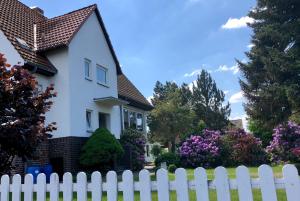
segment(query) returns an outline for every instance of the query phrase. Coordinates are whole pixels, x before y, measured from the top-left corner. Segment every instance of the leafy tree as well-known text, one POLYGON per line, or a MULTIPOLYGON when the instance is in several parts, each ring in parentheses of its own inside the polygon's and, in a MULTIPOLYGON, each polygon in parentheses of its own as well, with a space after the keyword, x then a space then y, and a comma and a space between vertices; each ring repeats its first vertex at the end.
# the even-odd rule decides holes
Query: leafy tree
POLYGON ((251 51, 246 53, 249 61, 245 62, 239 62, 239 67, 244 77, 240 82, 241 87, 247 99, 245 106, 246 111, 251 118, 260 122, 263 129, 271 130, 277 125, 288 120, 292 114, 300 113, 300 20, 300 2, 297 0, 257 0, 257 6, 249 13, 249 17, 254 18, 254 23, 248 25, 253 29, 252 42, 254 46, 251 51))
POLYGON ((124 151, 121 145, 117 139, 108 130, 104 128, 99 128, 94 132, 85 144, 82 149, 80 157, 80 164, 90 170, 100 170, 107 171, 111 169, 114 165, 115 159, 116 159, 121 156, 124 152, 124 151))
POLYGON ((176 144, 176 140, 186 133, 191 131, 191 128, 193 128, 194 114, 192 110, 186 105, 182 105, 182 101, 179 89, 176 89, 174 93, 169 93, 165 100, 157 102, 154 109, 151 112, 149 116, 149 126, 151 133, 152 139, 162 142, 163 144, 167 143, 171 143, 172 152, 175 152, 176 144))
POLYGON ((222 90, 218 89, 215 82, 207 71, 202 70, 201 74, 197 77, 196 84, 193 85, 192 96, 193 108, 195 112, 198 119, 204 121, 207 128, 215 130, 221 130, 227 126, 229 121, 228 120, 231 111, 229 102, 223 106, 223 103, 225 99, 225 95, 222 90))
POLYGON ((45 125, 45 113, 50 110, 52 103, 51 98, 56 96, 53 86, 51 84, 43 93, 42 91, 38 92, 37 84, 38 84, 35 78, 29 71, 20 66, 15 66, 11 67, 7 64, 3 54, 0 54, 0 175, 9 173, 12 168, 13 168, 12 163, 16 156, 23 158, 25 160, 32 157, 38 145, 49 137, 51 131, 55 130, 55 123, 45 125))
POLYGON ((178 85, 176 83, 172 82, 166 82, 166 84, 162 84, 161 82, 157 81, 154 88, 154 94, 152 100, 152 104, 155 106, 162 101, 163 101, 167 100, 169 96, 178 90, 178 85))
POLYGON ((262 142, 262 146, 265 147, 269 145, 271 140, 272 140, 272 129, 268 129, 264 128, 263 123, 262 123, 257 120, 250 119, 249 121, 248 128, 255 137, 259 138, 262 142))

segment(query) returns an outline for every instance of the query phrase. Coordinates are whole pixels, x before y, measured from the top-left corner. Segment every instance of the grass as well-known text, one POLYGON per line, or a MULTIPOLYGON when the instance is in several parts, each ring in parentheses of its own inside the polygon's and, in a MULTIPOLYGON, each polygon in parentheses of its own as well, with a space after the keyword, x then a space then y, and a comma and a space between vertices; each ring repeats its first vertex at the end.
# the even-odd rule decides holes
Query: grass
MULTIPOLYGON (((253 195, 254 201, 262 201, 261 193, 259 189, 254 189, 253 191, 253 195)), ((284 190, 277 190, 277 193, 278 201, 286 201, 286 195, 284 190)), ((274 166, 273 170, 275 177, 281 177, 282 166, 274 166)), ((249 169, 251 176, 251 177, 256 178, 258 177, 258 168, 256 167, 250 167, 249 169)), ((234 201, 239 201, 238 194, 237 190, 231 190, 231 200, 234 201)), ((229 178, 233 179, 236 177, 235 174, 235 168, 227 168, 227 170, 229 178)), ((216 191, 214 190, 210 190, 209 193, 210 201, 217 201, 216 191)), ((208 169, 207 171, 207 175, 210 180, 214 179, 214 170, 212 169, 208 169)), ((196 195, 194 191, 190 191, 189 195, 190 197, 190 201, 196 201, 196 195)), ((193 180, 194 176, 193 175, 193 170, 189 169, 187 171, 188 178, 189 180, 193 180)), ((172 191, 171 193, 170 191, 170 200, 173 201, 177 201, 176 196, 176 192, 172 191)), ((158 201, 157 193, 153 191, 152 196, 152 200, 154 201, 158 201)), ((135 201, 140 201, 140 197, 139 192, 135 192, 135 201)), ((169 175, 170 180, 174 180, 175 179, 175 175, 171 173, 169 175)), ((118 197, 118 201, 122 201, 123 200, 122 195, 122 193, 119 193, 118 197)), ((101 201, 107 201, 107 199, 105 193, 101 201)), ((154 174, 150 176, 152 180, 155 180, 155 176, 154 174)), ((91 201, 91 196, 89 192, 88 197, 88 201, 91 201)), ((76 195, 74 192, 74 200, 76 200, 76 195)), ((60 201, 63 201, 62 196, 61 194, 60 199, 60 201)), ((49 201, 49 198, 46 200, 49 201)), ((137 179, 137 177, 134 178, 137 179)))

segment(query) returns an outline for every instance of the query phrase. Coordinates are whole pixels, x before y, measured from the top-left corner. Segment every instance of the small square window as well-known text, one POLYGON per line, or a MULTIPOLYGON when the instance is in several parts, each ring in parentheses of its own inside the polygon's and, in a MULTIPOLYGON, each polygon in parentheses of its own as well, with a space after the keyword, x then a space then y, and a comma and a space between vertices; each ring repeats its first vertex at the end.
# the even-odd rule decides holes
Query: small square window
POLYGON ((85 78, 89 80, 91 80, 91 71, 92 73, 91 68, 91 61, 87 59, 85 59, 84 62, 85 74, 85 78))
POLYGON ((107 85, 107 69, 99 65, 97 65, 97 81, 100 85, 101 84, 107 85))
POLYGON ((91 110, 87 110, 86 113, 86 123, 87 131, 90 131, 88 132, 92 131, 92 111, 91 110))

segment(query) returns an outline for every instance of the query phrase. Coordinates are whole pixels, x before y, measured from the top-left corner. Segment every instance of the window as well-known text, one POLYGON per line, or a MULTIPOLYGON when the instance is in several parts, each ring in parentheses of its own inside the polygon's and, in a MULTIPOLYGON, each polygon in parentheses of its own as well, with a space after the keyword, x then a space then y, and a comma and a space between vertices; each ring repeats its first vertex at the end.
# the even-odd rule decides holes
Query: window
POLYGON ((100 84, 107 85, 107 69, 99 65, 97 65, 97 82, 100 84))
POLYGON ((137 130, 142 131, 143 131, 144 125, 143 115, 141 113, 137 113, 136 123, 137 125, 137 130))
POLYGON ((135 129, 137 128, 136 123, 136 113, 134 112, 130 112, 129 119, 130 117, 130 128, 135 129))
POLYGON ((92 73, 91 68, 91 61, 87 59, 85 59, 84 62, 85 74, 85 78, 89 80, 93 79, 91 77, 91 71, 92 73))
POLYGON ((129 128, 129 113, 127 109, 124 109, 124 114, 123 112, 124 118, 124 128, 127 129, 129 128))
POLYGON ((87 131, 91 132, 92 130, 92 111, 91 110, 87 110, 86 113, 86 123, 87 131))

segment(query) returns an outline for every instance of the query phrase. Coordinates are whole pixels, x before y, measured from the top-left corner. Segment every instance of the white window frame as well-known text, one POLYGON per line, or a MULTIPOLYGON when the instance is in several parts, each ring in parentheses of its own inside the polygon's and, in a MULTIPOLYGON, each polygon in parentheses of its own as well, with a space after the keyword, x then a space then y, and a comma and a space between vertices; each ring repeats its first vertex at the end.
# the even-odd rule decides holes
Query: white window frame
POLYGON ((84 75, 86 80, 92 81, 92 63, 90 59, 85 58, 84 61, 84 75), (89 72, 87 73, 89 74, 87 77, 86 72, 86 63, 90 64, 89 65, 89 69, 88 67, 89 72))
POLYGON ((93 132, 93 110, 87 109, 85 113, 86 119, 86 131, 90 133, 93 132), (86 114, 90 113, 90 127, 88 127, 88 118, 87 120, 88 115, 86 114))
POLYGON ((108 84, 108 69, 102 65, 98 64, 96 64, 96 79, 98 84, 106 87, 110 86, 108 84), (98 80, 98 69, 100 69, 104 71, 105 73, 105 83, 102 82, 98 80))

